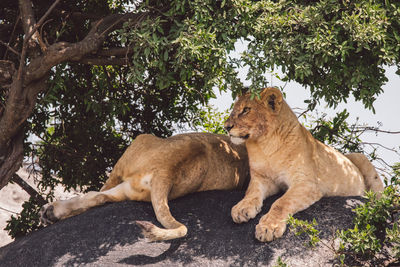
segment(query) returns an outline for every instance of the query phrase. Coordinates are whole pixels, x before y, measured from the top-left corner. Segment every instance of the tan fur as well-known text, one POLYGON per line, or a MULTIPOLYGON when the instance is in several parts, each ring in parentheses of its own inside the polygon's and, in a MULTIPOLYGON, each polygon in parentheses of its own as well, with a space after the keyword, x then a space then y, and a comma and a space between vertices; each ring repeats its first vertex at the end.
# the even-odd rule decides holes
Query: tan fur
POLYGON ((139 135, 128 148, 116 164, 108 179, 100 192, 90 192, 82 196, 63 201, 58 201, 45 205, 41 210, 41 222, 47 224, 79 214, 92 207, 100 205, 106 202, 114 202, 126 200, 151 201, 158 221, 167 229, 162 229, 148 222, 138 221, 137 223, 142 229, 144 235, 152 241, 157 240, 167 240, 185 236, 187 232, 187 227, 175 220, 169 211, 168 200, 177 198, 192 192, 211 190, 230 190, 242 187, 248 178, 249 171, 247 154, 245 146, 232 144, 228 136, 203 133, 179 134, 178 135, 164 139, 149 135, 139 135))
POLYGON ((287 216, 307 208, 324 196, 345 196, 362 195, 365 190, 382 191, 383 185, 375 169, 365 156, 355 153, 345 156, 334 149, 318 141, 299 123, 297 118, 284 100, 281 92, 276 88, 266 88, 261 92, 260 97, 252 99, 249 93, 241 96, 235 104, 232 112, 225 125, 233 141, 238 143, 245 142, 248 150, 250 167, 251 179, 247 190, 244 199, 232 208, 232 218, 237 223, 245 222, 255 217, 260 212, 264 199, 282 190, 286 190, 285 194, 272 205, 270 211, 260 219, 259 223, 256 227, 256 238, 263 242, 268 241, 281 237, 285 231, 287 216))

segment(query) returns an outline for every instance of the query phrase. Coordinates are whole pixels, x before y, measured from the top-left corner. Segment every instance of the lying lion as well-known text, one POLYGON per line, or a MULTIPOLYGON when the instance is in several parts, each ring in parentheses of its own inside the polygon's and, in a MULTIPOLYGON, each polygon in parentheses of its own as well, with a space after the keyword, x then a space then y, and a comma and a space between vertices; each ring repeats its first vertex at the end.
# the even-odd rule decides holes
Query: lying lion
POLYGON ((344 156, 334 149, 318 141, 299 123, 298 119, 284 100, 281 92, 276 88, 266 88, 261 93, 259 98, 252 98, 250 93, 245 94, 239 98, 235 104, 232 113, 224 125, 234 143, 246 143, 249 158, 251 179, 244 198, 232 208, 231 214, 234 222, 241 223, 253 218, 260 212, 264 199, 282 190, 286 190, 285 194, 272 205, 268 213, 261 218, 257 226, 255 235, 257 239, 263 242, 268 241, 281 237, 285 231, 288 215, 294 214, 307 208, 324 196, 348 196, 361 195, 367 190, 378 192, 383 191, 383 185, 375 169, 364 155, 355 153, 344 156))
POLYGON ((247 154, 245 146, 232 144, 228 136, 203 133, 179 134, 170 138, 162 139, 148 134, 138 136, 118 161, 105 184, 99 192, 92 192, 67 200, 50 203, 42 207, 40 213, 42 223, 47 224, 79 214, 93 207, 109 202, 115 202, 127 200, 146 201, 151 201, 158 221, 167 229, 162 229, 147 221, 136 221, 142 230, 145 237, 152 241, 159 240, 167 240, 185 236, 187 232, 186 226, 174 219, 169 210, 168 200, 177 198, 193 192, 212 190, 230 190, 243 187, 249 177, 249 171, 247 154))

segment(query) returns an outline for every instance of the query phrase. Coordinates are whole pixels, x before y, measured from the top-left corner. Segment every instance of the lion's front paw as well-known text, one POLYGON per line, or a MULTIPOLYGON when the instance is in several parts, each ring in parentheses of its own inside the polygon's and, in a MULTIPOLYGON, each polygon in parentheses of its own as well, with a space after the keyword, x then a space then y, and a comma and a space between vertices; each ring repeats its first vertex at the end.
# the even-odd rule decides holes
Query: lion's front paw
POLYGON ((261 206, 263 205, 258 203, 260 202, 255 199, 250 200, 244 199, 232 208, 231 213, 232 218, 235 223, 239 223, 246 222, 255 217, 261 210, 261 206))
POLYGON ((255 235, 258 240, 262 242, 269 242, 273 240, 281 237, 284 233, 286 229, 286 221, 281 219, 270 219, 267 214, 262 217, 259 223, 256 227, 256 230, 255 235))
POLYGON ((48 203, 41 208, 39 214, 40 216, 40 220, 43 225, 48 225, 58 221, 59 219, 55 216, 54 211, 54 205, 53 207, 52 203, 48 203))

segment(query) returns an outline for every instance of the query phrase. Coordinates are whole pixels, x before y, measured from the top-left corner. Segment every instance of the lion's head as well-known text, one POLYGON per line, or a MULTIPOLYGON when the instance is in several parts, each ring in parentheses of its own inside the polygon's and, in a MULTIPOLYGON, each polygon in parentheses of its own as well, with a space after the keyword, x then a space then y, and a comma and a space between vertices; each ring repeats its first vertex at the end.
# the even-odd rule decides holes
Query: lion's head
POLYGON ((282 94, 280 90, 274 87, 270 87, 262 90, 259 97, 251 98, 251 93, 247 93, 239 97, 235 104, 231 113, 224 125, 234 143, 242 143, 248 139, 256 139, 276 129, 278 122, 276 118, 280 113, 282 106, 284 102, 282 94))

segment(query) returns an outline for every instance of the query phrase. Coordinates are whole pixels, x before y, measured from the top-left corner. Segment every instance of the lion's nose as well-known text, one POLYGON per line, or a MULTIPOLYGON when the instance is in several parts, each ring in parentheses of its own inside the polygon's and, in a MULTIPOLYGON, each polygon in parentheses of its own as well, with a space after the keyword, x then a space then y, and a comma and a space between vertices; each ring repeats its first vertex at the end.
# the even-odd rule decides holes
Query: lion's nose
POLYGON ((229 131, 233 128, 233 124, 231 124, 227 122, 224 124, 224 128, 225 128, 227 132, 231 132, 229 131))

